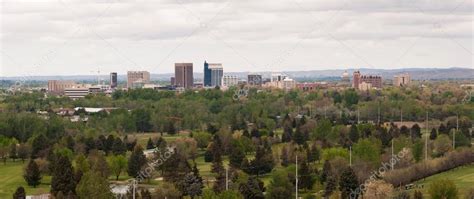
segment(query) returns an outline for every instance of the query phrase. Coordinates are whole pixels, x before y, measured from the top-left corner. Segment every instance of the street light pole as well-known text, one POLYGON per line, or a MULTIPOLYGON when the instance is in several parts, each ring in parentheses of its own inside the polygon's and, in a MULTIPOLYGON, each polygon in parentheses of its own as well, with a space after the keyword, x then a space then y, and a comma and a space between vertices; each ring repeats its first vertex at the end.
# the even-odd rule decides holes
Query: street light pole
POLYGON ((298 199, 298 155, 296 155, 296 180, 295 178, 296 185, 296 189, 295 191, 296 195, 295 193, 296 197, 294 198, 298 199))

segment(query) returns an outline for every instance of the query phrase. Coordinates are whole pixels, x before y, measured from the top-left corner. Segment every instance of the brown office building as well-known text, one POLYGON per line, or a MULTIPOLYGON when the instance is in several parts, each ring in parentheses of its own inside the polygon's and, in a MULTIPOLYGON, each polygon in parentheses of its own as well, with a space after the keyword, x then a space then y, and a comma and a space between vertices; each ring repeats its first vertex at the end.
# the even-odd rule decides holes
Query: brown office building
POLYGON ((150 81, 150 73, 147 71, 128 71, 127 74, 127 88, 136 88, 141 87, 145 84, 148 84, 150 81))
POLYGON ((353 74, 353 87, 356 89, 360 89, 360 85, 364 82, 374 88, 382 88, 382 78, 381 76, 367 75, 361 75, 359 71, 355 71, 353 74))
POLYGON ((48 80, 48 92, 52 93, 61 94, 63 93, 65 89, 72 88, 78 85, 73 81, 63 80, 48 80))
POLYGON ((181 87, 186 89, 190 89, 193 88, 194 84, 193 73, 193 63, 175 63, 175 86, 177 87, 181 87))

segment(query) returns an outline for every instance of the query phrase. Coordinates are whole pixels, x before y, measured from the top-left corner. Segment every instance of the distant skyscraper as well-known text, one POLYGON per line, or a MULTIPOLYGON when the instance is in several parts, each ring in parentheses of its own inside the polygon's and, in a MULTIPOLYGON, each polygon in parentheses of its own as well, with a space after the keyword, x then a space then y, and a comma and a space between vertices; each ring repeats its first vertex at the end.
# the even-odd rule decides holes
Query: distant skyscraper
POLYGON ((204 79, 203 83, 205 87, 210 87, 211 85, 211 70, 209 69, 209 65, 205 60, 204 65, 204 76, 203 81, 204 79))
POLYGON ((172 77, 171 76, 170 81, 171 86, 175 86, 176 83, 175 78, 176 77, 172 77))
POLYGON ((175 86, 177 87, 181 87, 186 89, 190 89, 193 88, 194 84, 193 73, 193 63, 175 63, 175 86))
POLYGON ((359 89, 359 85, 361 82, 361 75, 359 71, 354 71, 353 76, 353 88, 358 89, 359 89))
POLYGON ((238 85, 238 81, 239 81, 237 76, 235 76, 225 75, 224 77, 223 75, 222 82, 222 86, 225 87, 237 86, 238 85))
POLYGON ((65 89, 70 88, 76 87, 77 85, 74 81, 62 80, 48 80, 48 91, 51 93, 55 93, 59 94, 63 93, 65 89))
POLYGON ((254 74, 249 74, 248 77, 248 81, 246 82, 250 85, 255 86, 261 86, 262 84, 262 75, 254 74))
POLYGON ((394 76, 394 78, 393 82, 394 86, 397 86, 402 87, 410 84, 411 82, 411 78, 409 74, 405 73, 406 74, 402 74, 394 76))
POLYGON ((111 74, 110 72, 110 88, 116 88, 118 84, 117 75, 117 73, 116 72, 112 72, 111 74))
POLYGON ((209 69, 211 72, 211 82, 210 86, 213 87, 220 86, 218 87, 222 86, 223 69, 222 64, 218 63, 214 64, 209 64, 209 69))
POLYGON ((140 87, 150 82, 150 73, 146 71, 128 71, 127 74, 127 88, 131 88, 140 87))
POLYGON ((355 71, 353 75, 353 86, 355 89, 359 89, 363 90, 367 88, 374 88, 381 89, 383 84, 381 76, 369 75, 361 75, 359 71, 355 71), (365 84, 363 85, 364 89, 361 89, 360 85, 362 85, 363 81, 365 84))

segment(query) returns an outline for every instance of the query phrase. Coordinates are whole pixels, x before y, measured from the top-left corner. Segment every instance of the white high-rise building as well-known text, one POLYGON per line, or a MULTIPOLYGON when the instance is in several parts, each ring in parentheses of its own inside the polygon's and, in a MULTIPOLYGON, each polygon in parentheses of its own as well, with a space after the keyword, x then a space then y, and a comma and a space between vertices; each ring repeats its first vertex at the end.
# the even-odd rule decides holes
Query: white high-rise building
POLYGON ((224 87, 228 87, 237 86, 239 81, 237 76, 225 75, 224 75, 222 79, 222 86, 224 87))
POLYGON ((211 87, 215 87, 217 86, 221 87, 222 85, 223 72, 223 68, 222 64, 218 63, 209 63, 209 69, 211 72, 211 87))

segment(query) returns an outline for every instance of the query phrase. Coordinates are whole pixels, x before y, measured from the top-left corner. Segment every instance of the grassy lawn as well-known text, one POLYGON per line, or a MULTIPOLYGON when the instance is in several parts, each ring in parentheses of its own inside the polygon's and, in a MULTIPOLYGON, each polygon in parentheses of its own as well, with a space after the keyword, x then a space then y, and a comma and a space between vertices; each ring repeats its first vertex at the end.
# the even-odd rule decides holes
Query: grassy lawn
POLYGON ((468 166, 462 167, 449 171, 445 172, 432 176, 429 177, 424 180, 420 180, 414 184, 420 185, 424 185, 424 188, 421 190, 425 196, 426 197, 428 197, 428 191, 430 183, 437 180, 444 179, 449 179, 453 181, 457 187, 461 196, 460 198, 464 198, 464 195, 469 189, 474 187, 474 164, 468 166))
POLYGON ((23 170, 27 163, 25 161, 24 165, 21 161, 11 162, 9 160, 5 166, 2 162, 0 165, 0 198, 11 198, 13 194, 16 190, 18 186, 22 186, 25 188, 27 195, 36 195, 45 193, 49 193, 50 189, 50 185, 51 177, 49 176, 43 176, 42 184, 36 188, 29 187, 23 178, 23 170))

